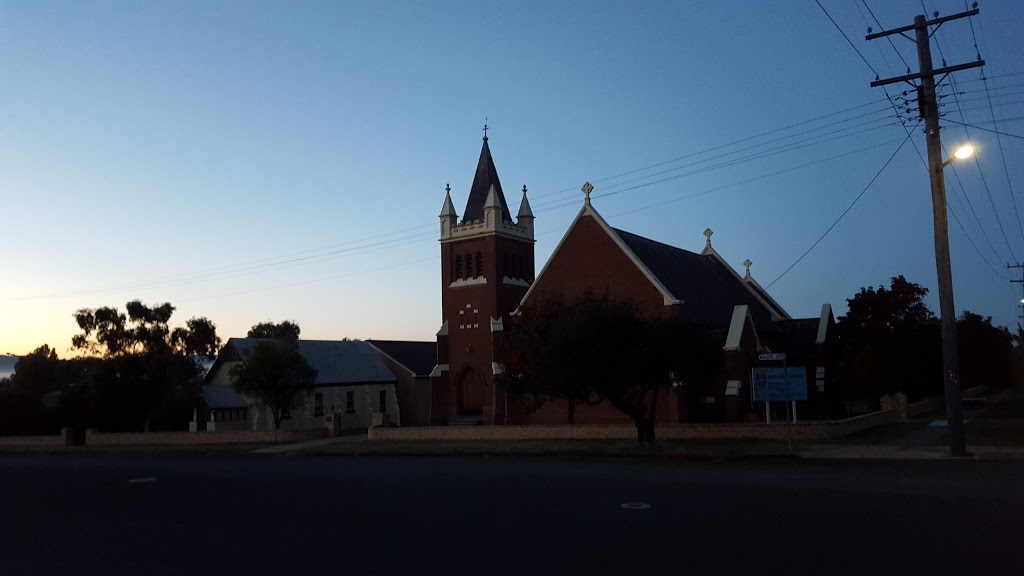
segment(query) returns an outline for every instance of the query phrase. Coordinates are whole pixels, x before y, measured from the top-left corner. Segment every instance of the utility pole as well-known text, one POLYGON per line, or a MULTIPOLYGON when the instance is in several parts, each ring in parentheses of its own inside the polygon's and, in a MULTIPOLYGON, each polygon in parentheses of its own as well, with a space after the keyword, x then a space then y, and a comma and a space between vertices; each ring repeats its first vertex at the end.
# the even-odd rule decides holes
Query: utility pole
POLYGON ((935 19, 928 21, 924 15, 916 16, 913 24, 892 30, 866 35, 866 41, 898 33, 916 43, 919 60, 919 73, 871 82, 872 88, 903 81, 917 87, 919 110, 925 122, 928 162, 933 208, 935 254, 940 307, 944 388, 949 439, 949 454, 954 457, 967 455, 959 374, 956 319, 948 238, 948 218, 944 183, 938 107, 935 92, 935 76, 985 65, 984 60, 963 64, 933 69, 930 47, 930 26, 940 27, 942 23, 979 14, 976 9, 940 18, 935 13, 935 19), (903 33, 911 30, 915 32, 914 39, 903 33), (914 84, 912 80, 919 80, 920 84, 914 84))
POLYGON ((1016 280, 1010 279, 1011 283, 1018 283, 1022 285, 1022 298, 1018 306, 1021 310, 1021 313, 1017 316, 1024 321, 1024 264, 1019 262, 1014 265, 1007 264, 1007 268, 1010 269, 1016 268, 1021 269, 1022 276, 1020 280, 1016 280))

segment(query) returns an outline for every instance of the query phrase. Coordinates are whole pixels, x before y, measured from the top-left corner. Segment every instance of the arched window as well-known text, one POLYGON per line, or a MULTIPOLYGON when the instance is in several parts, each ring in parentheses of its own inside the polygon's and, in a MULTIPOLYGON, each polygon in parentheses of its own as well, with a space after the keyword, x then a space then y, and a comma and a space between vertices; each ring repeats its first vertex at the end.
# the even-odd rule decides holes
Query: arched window
POLYGON ((482 252, 477 252, 476 259, 476 276, 483 276, 484 272, 483 271, 483 257, 482 252))
POLYGON ((463 272, 463 260, 461 255, 457 255, 455 261, 455 273, 454 278, 458 279, 462 278, 463 272))

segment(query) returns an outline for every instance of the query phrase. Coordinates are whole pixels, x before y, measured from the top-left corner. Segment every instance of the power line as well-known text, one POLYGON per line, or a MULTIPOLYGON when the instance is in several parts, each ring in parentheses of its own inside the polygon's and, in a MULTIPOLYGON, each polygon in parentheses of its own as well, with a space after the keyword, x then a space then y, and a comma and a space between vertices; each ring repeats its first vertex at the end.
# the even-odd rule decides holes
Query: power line
MULTIPOLYGON (((716 187, 681 197, 664 201, 616 214, 616 216, 626 215, 689 199, 767 178, 844 157, 876 148, 898 141, 897 139, 879 143, 867 147, 837 155, 813 161, 799 165, 725 185, 716 187)), ((628 190, 622 190, 591 196, 594 198, 600 198, 613 195, 628 190)), ((639 188, 664 181, 665 180, 634 186, 632 189, 639 188)), ((673 177, 664 180, 675 179, 673 177)))
MULTIPOLYGON (((985 128, 974 124, 965 123, 947 119, 947 121, 967 127, 971 127, 974 128, 999 135, 1004 136, 1020 139, 1024 139, 1024 136, 1003 132, 997 130, 985 128)), ((1011 120, 1015 120, 1024 119, 1024 117, 1020 117, 1022 118, 1010 119, 1011 120)))
POLYGON ((851 47, 864 62, 875 74, 878 79, 878 73, 855 45, 822 5, 819 0, 815 0, 815 2, 826 16, 840 33, 851 47))
MULTIPOLYGON (((618 178, 705 154, 787 130, 822 120, 886 101, 885 99, 878 99, 869 102, 799 122, 746 137, 724 144, 718 145, 698 151, 636 169, 631 170, 614 175, 592 180, 594 184, 618 178)), ((578 192, 578 186, 574 185, 552 192, 541 194, 533 198, 537 199, 569 192, 578 192)), ((819 129, 845 122, 844 120, 822 126, 819 129)))
MULTIPOLYGON (((885 37, 893 49, 897 54, 902 62, 909 75, 910 67, 903 57, 901 53, 895 45, 890 36, 885 37)), ((867 4, 865 0, 861 0, 864 6, 880 29, 885 29, 867 4)))
MULTIPOLYGON (((797 143, 769 151, 761 151, 743 157, 712 165, 699 168, 667 178, 648 183, 653 184, 703 173, 738 164, 768 157, 848 137, 898 124, 896 121, 865 129, 851 133, 797 145, 797 143)), ((608 186, 614 188, 660 175, 674 172, 685 167, 689 167, 706 162, 702 161, 673 169, 655 173, 639 178, 608 186)), ((540 204, 541 208, 564 202, 564 200, 556 200, 540 204)), ((636 189, 646 185, 634 186, 613 193, 636 189)), ((840 131, 818 136, 816 138, 830 135, 840 131)))
MULTIPOLYGON (((951 164, 950 167, 958 184, 960 185, 961 194, 978 224, 982 234, 996 258, 999 259, 999 255, 994 246, 985 228, 977 214, 964 186, 961 181, 955 165, 951 164)), ((952 91, 952 95, 957 111, 962 118, 964 118, 963 110, 959 96, 962 92, 959 91, 958 80, 954 74, 948 75, 952 91)), ((936 40, 936 44, 939 50, 944 66, 946 62, 941 40, 938 34, 938 28, 934 32, 936 40)), ((965 235, 974 246, 973 241, 967 233, 966 229, 955 214, 951 211, 954 215, 954 218, 960 226, 965 235)), ((985 190, 988 195, 994 211, 994 204, 987 186, 987 182, 982 174, 983 181, 985 184, 985 190)), ((981 165, 977 157, 974 158, 979 169, 979 173, 981 173, 981 165)), ((1014 256, 1007 239, 1007 248, 1010 253, 1011 258, 1014 256)), ((927 169, 927 164, 918 149, 918 154, 927 169)), ((921 0, 922 11, 928 12, 924 5, 924 0, 921 0)), ((988 261, 975 246, 976 250, 988 264, 988 261)), ((971 140, 969 131, 965 128, 968 141, 971 140)), ((968 17, 968 21, 971 25, 973 31, 973 20, 968 17)), ((978 58, 980 59, 980 52, 977 52, 976 40, 975 45, 978 58)), ((995 212, 998 222, 999 217, 998 212, 995 212)), ((1022 238, 1024 238, 1024 229, 1022 229, 1022 238)), ((948 158, 948 153, 944 152, 948 158)), ((984 73, 984 67, 981 72, 984 73)), ((1002 225, 1000 221, 1000 229, 1002 225)), ((996 268, 992 268, 994 272, 996 268)))
POLYGON ((911 140, 911 134, 909 134, 902 141, 893 153, 862 190, 854 199, 853 201, 813 244, 808 249, 777 277, 765 287, 765 291, 770 288, 790 271, 801 261, 830 233, 858 202, 896 156, 903 147, 907 141, 911 140))

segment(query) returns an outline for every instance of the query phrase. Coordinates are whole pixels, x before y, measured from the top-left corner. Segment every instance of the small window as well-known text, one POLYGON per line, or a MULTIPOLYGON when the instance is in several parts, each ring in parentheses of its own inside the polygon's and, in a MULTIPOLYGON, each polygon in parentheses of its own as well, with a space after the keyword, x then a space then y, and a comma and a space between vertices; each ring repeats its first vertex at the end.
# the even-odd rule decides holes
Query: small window
POLYGON ((379 413, 387 413, 387 391, 382 389, 379 393, 379 413))
POLYGON ((354 406, 354 391, 346 391, 346 413, 355 413, 354 406))
POLYGON ((314 416, 323 416, 323 393, 315 393, 314 402, 314 416))
POLYGON ((484 273, 483 268, 483 256, 481 252, 478 252, 476 256, 476 276, 483 276, 484 273))
POLYGON ((455 261, 455 271, 454 278, 458 279, 462 278, 463 274, 463 260, 461 255, 457 255, 455 261))

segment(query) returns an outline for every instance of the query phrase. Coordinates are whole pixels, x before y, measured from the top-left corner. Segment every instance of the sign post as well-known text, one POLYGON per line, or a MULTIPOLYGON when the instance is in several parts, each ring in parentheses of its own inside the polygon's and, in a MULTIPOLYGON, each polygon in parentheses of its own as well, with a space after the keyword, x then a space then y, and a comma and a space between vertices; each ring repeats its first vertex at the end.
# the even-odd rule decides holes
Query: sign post
POLYGON ((756 400, 764 400, 766 409, 766 422, 770 424, 770 401, 781 401, 786 402, 787 438, 788 451, 792 453, 792 425, 796 419, 796 400, 807 400, 807 386, 805 370, 799 368, 789 369, 787 361, 787 355, 783 353, 760 353, 758 359, 763 362, 782 361, 782 368, 760 367, 753 370, 754 394, 756 400))

